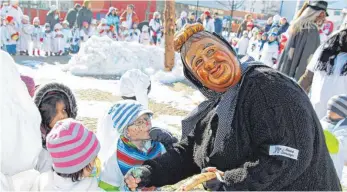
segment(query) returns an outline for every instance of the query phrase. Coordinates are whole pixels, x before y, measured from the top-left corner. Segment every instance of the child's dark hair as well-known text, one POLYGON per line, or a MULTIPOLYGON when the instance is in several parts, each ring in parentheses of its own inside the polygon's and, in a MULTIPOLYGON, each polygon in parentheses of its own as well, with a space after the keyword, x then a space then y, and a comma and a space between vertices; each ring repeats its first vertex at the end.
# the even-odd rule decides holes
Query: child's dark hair
MULTIPOLYGON (((75 173, 71 174, 64 174, 56 172, 56 174, 64 178, 71 178, 72 182, 75 182, 80 181, 83 177, 84 168, 79 171, 75 173)), ((85 168, 89 171, 91 172, 93 168, 92 167, 89 163, 85 168)), ((54 168, 52 166, 52 171, 54 171, 55 172, 54 168)))
POLYGON ((71 107, 69 106, 69 102, 67 97, 63 93, 57 92, 50 92, 43 98, 40 107, 39 105, 39 109, 41 117, 41 123, 42 143, 43 147, 47 146, 46 145, 46 138, 45 140, 46 135, 50 132, 51 128, 49 126, 53 119, 56 114, 56 103, 61 102, 63 102, 65 106, 68 117, 72 117, 71 111, 71 107))

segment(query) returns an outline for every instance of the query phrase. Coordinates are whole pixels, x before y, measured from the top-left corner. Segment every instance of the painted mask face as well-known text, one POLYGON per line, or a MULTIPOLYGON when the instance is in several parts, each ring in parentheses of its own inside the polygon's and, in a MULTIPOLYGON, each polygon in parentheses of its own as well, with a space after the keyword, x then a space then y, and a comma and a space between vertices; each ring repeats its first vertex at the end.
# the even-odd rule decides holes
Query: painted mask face
POLYGON ((53 128, 56 123, 56 122, 61 120, 69 118, 68 117, 68 113, 67 115, 66 108, 64 102, 61 101, 56 103, 56 113, 49 125, 50 128, 53 128))
POLYGON ((237 60, 237 56, 233 54, 231 50, 226 45, 215 38, 202 37, 202 38, 191 43, 190 47, 187 52, 185 56, 185 60, 188 68, 193 74, 203 85, 212 90, 218 92, 224 92, 230 87, 238 83, 241 77, 241 71, 239 61, 237 60))
POLYGON ((146 140, 150 139, 149 132, 149 131, 152 126, 151 119, 149 115, 150 114, 144 114, 135 120, 135 122, 128 126, 127 131, 127 136, 133 141, 137 141, 146 140))

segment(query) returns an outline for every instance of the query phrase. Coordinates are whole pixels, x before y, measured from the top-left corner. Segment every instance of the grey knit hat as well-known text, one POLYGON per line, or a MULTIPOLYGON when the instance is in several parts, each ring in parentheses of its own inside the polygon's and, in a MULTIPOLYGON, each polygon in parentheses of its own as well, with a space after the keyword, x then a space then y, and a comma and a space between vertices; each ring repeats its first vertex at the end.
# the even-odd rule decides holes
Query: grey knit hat
POLYGON ((340 116, 344 118, 347 118, 347 95, 345 94, 341 94, 343 95, 337 95, 331 98, 328 103, 328 110, 334 112, 340 116))

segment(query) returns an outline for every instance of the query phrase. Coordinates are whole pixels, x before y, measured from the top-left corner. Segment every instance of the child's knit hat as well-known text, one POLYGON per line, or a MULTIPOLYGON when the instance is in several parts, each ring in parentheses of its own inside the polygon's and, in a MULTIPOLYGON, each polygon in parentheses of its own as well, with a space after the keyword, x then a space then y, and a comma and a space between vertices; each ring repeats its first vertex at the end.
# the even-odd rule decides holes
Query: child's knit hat
POLYGON ((60 23, 57 23, 56 25, 55 23, 54 30, 61 30, 63 28, 61 24, 60 23))
POLYGON ((142 105, 138 102, 133 100, 124 100, 118 102, 110 109, 109 114, 112 114, 113 128, 117 129, 121 135, 122 134, 123 134, 126 128, 130 125, 139 117, 144 114, 148 114, 152 115, 154 113, 153 112, 147 109, 142 105))
POLYGON ((36 22, 40 23, 39 17, 36 17, 33 19, 33 23, 37 23, 36 22))
POLYGON ((69 22, 66 20, 65 20, 61 23, 64 24, 69 25, 69 22))
POLYGON ((23 15, 21 18, 21 19, 29 22, 29 20, 30 20, 28 15, 23 15))
POLYGON ((343 95, 337 95, 331 98, 328 102, 328 110, 334 112, 340 116, 344 118, 347 118, 347 95, 345 94, 341 94, 343 95))
POLYGON ((94 133, 85 128, 81 123, 76 121, 72 119, 66 119, 56 123, 56 124, 50 133, 47 135, 46 142, 47 149, 50 154, 52 158, 53 164, 53 168, 57 173, 68 174, 72 174, 77 172, 83 169, 89 164, 96 158, 98 154, 100 149, 100 145, 98 140, 94 133))

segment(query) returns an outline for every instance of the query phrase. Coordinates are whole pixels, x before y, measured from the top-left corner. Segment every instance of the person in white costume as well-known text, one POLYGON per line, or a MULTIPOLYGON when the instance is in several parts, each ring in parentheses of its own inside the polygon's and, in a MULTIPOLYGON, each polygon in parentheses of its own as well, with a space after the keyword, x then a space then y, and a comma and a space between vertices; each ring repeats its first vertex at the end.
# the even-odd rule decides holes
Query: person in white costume
POLYGON ((19 27, 21 25, 22 15, 23 17, 23 12, 21 8, 19 6, 19 1, 17 0, 11 0, 10 3, 11 4, 7 6, 2 8, 1 11, 1 15, 3 15, 3 17, 10 16, 11 16, 15 19, 14 20, 16 27, 19 27))
POLYGON ((155 12, 153 15, 153 18, 150 20, 149 25, 151 37, 151 42, 155 45, 157 45, 158 41, 158 38, 161 37, 161 33, 162 23, 160 19, 160 14, 159 12, 155 12))
POLYGON ((21 24, 19 28, 19 32, 20 36, 19 41, 18 48, 20 52, 20 55, 29 55, 29 46, 31 42, 31 36, 33 32, 34 28, 33 25, 30 24, 29 16, 23 14, 21 24))
POLYGON ((249 43, 248 33, 249 32, 245 31, 244 30, 243 35, 240 39, 237 44, 237 49, 236 47, 238 54, 239 55, 246 55, 247 53, 247 51, 249 43))
POLYGON ((319 118, 323 118, 326 114, 327 108, 326 104, 332 96, 346 93, 347 87, 347 27, 340 30, 331 35, 328 40, 318 47, 306 69, 304 75, 300 78, 299 83, 302 88, 308 92, 310 92, 312 104, 319 118))
POLYGON ((177 19, 176 23, 176 27, 177 31, 181 30, 182 29, 184 25, 188 23, 187 16, 187 12, 183 11, 182 11, 180 15, 180 17, 181 18, 177 19))
POLYGON ((53 32, 51 32, 50 25, 51 24, 47 23, 44 25, 43 40, 43 47, 42 47, 45 52, 45 56, 53 56, 53 52, 52 54, 53 48, 53 32))
POLYGON ((140 43, 146 45, 150 45, 150 40, 149 27, 146 25, 145 24, 142 28, 142 31, 140 37, 140 43))
POLYGON ((14 18, 11 16, 6 16, 5 22, 6 20, 6 25, 3 27, 1 36, 3 39, 4 44, 8 53, 14 56, 15 54, 16 56, 17 48, 17 44, 19 40, 19 34, 18 29, 15 25, 14 18))
POLYGON ((270 67, 276 67, 275 65, 277 62, 278 57, 279 47, 277 39, 277 34, 275 33, 271 33, 268 38, 268 40, 265 44, 263 48, 260 60, 261 62, 270 67))
POLYGON ((1 155, 0 160, 1 164, 0 169, 1 191, 28 191, 39 174, 34 168, 38 158, 41 149, 40 132, 38 128, 40 125, 41 119, 39 111, 33 102, 24 83, 21 79, 15 63, 11 56, 7 53, 1 50, 0 51, 1 65, 0 86, 3 93, 0 102, 1 116, 0 125, 1 135, 0 146, 1 148, 0 153, 1 155))
POLYGON ((97 35, 97 20, 93 19, 92 19, 89 29, 89 36, 97 35))
POLYGON ((133 26, 133 28, 129 30, 129 34, 130 42, 135 42, 139 43, 141 32, 137 27, 137 23, 134 23, 133 26))
POLYGON ((39 55, 40 57, 40 53, 41 45, 43 41, 43 37, 42 28, 40 26, 40 21, 38 17, 35 17, 33 20, 33 25, 34 27, 32 35, 31 33, 32 43, 33 41, 32 55, 35 55, 35 50, 37 50, 38 57, 39 55))
POLYGON ((59 23, 57 23, 54 27, 54 32, 52 33, 53 37, 53 51, 57 57, 58 56, 61 55, 64 51, 65 44, 64 39, 64 35, 62 31, 63 26, 59 23))
MULTIPOLYGON (((255 27, 252 30, 252 36, 250 38, 248 47, 247 51, 247 55, 252 56, 253 58, 257 58, 255 57, 256 53, 256 45, 258 41, 258 39, 259 29, 255 27)), ((261 39, 261 36, 260 37, 261 39)))
POLYGON ((63 27, 62 32, 64 36, 64 40, 63 43, 65 44, 64 47, 64 51, 63 55, 68 55, 70 51, 70 48, 72 40, 72 33, 70 28, 69 27, 69 23, 66 19, 62 24, 63 27))

